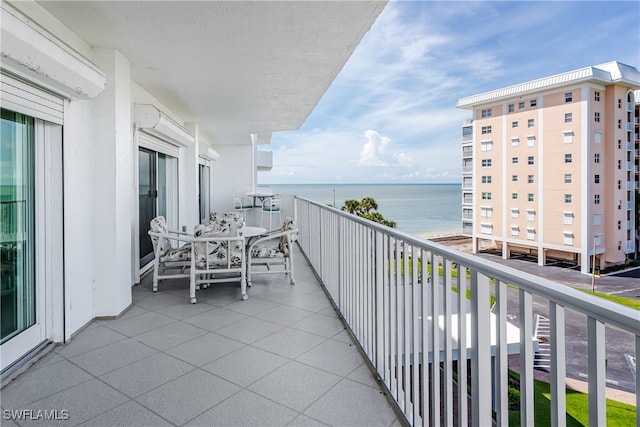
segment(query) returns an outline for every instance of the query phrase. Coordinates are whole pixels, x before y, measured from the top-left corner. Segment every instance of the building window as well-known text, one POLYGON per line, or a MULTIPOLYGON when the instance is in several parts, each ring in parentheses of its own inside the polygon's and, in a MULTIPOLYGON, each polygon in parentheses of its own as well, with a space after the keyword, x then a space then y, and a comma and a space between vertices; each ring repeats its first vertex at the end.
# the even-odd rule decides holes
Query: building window
POLYGON ((519 216, 519 209, 517 208, 511 208, 511 217, 514 218, 518 218, 519 216))
POLYGON ((600 114, 599 112, 595 112, 594 114, 594 118, 595 122, 600 122, 600 114))
POLYGON ((530 102, 530 106, 533 107, 537 105, 537 101, 536 99, 532 99, 530 102))
POLYGON ((519 159, 517 158, 519 157, 512 157, 512 164, 517 164, 519 159))
POLYGON ((525 107, 525 103, 523 102, 519 102, 518 107, 520 109, 526 108, 525 107))
POLYGON ((573 97, 572 96, 572 92, 567 92, 569 93, 565 93, 565 102, 572 102, 573 97))
POLYGON ((618 180, 617 183, 617 189, 620 190, 621 190, 621 180, 618 180))
POLYGON ((481 223, 481 228, 480 232, 483 234, 492 234, 492 230, 493 228, 491 224, 489 224, 483 223, 482 225, 481 223))
POLYGON ((534 119, 528 119, 528 128, 534 127, 534 119))
POLYGON ((534 193, 528 193, 528 200, 529 202, 533 202, 534 200, 534 193))
POLYGON ((508 107, 508 112, 510 113, 514 112, 515 108, 514 109, 514 104, 509 104, 508 107))
POLYGON ((491 117, 492 115, 492 109, 483 109, 481 112, 481 117, 485 118, 487 117, 491 117))
POLYGON ((527 209, 527 220, 530 221, 535 221, 535 210, 533 209, 527 209))
POLYGON ((513 192, 511 196, 513 200, 517 200, 518 198, 518 194, 517 192, 513 192))
POLYGON ((568 183, 572 183, 572 174, 565 174, 564 177, 564 182, 568 184, 568 183))
POLYGON ((528 156, 528 165, 533 165, 534 163, 534 156, 528 156))
POLYGON ((490 134, 492 132, 492 128, 489 124, 489 126, 483 126, 481 129, 481 133, 484 134, 490 134))
POLYGON ((481 151, 492 151, 492 147, 493 145, 492 141, 481 141, 481 151))
POLYGON ((600 182, 600 176, 599 174, 595 174, 594 177, 594 182, 595 184, 599 184, 600 182))
POLYGON ((622 160, 618 160, 617 163, 617 167, 620 171, 622 168, 622 160))
POLYGON ((481 217, 487 218, 491 218, 492 216, 493 209, 490 207, 481 207, 481 217))
POLYGON ((564 196, 564 200, 566 204, 571 204, 572 202, 572 195, 570 194, 565 194, 564 196))
POLYGON ((594 135, 594 143, 599 144, 602 142, 602 133, 600 132, 595 132, 594 135))
POLYGON ((572 225, 573 223, 573 216, 574 218, 573 212, 565 212, 567 211, 563 212, 563 224, 566 225, 572 225))
POLYGON ((512 124, 512 128, 517 128, 518 126, 518 121, 513 121, 512 124))
POLYGON ((564 122, 567 123, 571 123, 572 121, 572 113, 565 113, 564 118, 564 122))
POLYGON ((573 245, 573 233, 569 232, 563 232, 563 243, 566 245, 573 245))
POLYGON ((512 147, 517 147, 519 144, 519 138, 516 137, 511 139, 511 143, 512 147))
POLYGON ((595 153, 594 156, 594 163, 599 164, 600 162, 600 155, 599 153, 595 153))
POLYGON ((527 228, 527 239, 530 240, 535 240, 535 229, 533 228, 527 228))
POLYGON ((565 154, 565 163, 572 163, 572 155, 570 152, 569 154, 565 154))
POLYGON ((600 205, 600 196, 599 194, 595 194, 594 197, 594 204, 598 205, 599 203, 600 205))
POLYGON ((566 131, 564 132, 563 133, 563 143, 568 144, 572 143, 573 141, 573 131, 566 131))
POLYGON ((620 139, 618 139, 617 144, 618 149, 622 149, 622 143, 620 139))
POLYGON ((482 192, 482 200, 491 200, 491 192, 482 192))
POLYGON ((601 236, 602 237, 601 233, 598 233, 594 235, 594 245, 597 246, 601 246, 602 242, 601 236))
POLYGON ((514 236, 518 236, 519 234, 519 227, 517 226, 511 226, 511 235, 514 236))
POLYGON ((620 119, 618 119, 617 124, 618 129, 622 129, 622 120, 620 119))
POLYGON ((619 219, 617 222, 617 229, 620 230, 621 230, 621 222, 619 219))
POLYGON ((485 184, 490 184, 492 181, 492 177, 490 176, 482 176, 482 183, 485 184))
POLYGON ((617 105, 619 109, 622 107, 622 100, 620 99, 617 100, 617 105))
POLYGON ((535 145, 535 136, 528 136, 527 139, 527 146, 532 147, 535 145))
POLYGON ((601 225, 602 219, 602 214, 600 213, 595 213, 594 216, 594 225, 601 225))
POLYGON ((600 100, 600 93, 599 91, 595 91, 594 94, 594 100, 599 102, 600 100))
POLYGON ((528 175, 527 183, 528 182, 530 184, 534 183, 534 175, 528 175))
POLYGON ((492 159, 482 159, 482 167, 490 167, 492 164, 492 159))
POLYGON ((513 182, 517 182, 518 180, 518 175, 512 175, 512 180, 513 182))

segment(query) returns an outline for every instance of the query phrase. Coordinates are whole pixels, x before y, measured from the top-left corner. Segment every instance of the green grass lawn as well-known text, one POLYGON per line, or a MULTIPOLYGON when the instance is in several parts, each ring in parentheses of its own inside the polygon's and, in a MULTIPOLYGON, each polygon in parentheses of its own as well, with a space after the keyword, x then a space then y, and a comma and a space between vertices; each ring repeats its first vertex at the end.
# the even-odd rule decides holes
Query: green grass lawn
MULTIPOLYGON (((588 395, 584 393, 568 389, 566 391, 566 399, 567 417, 566 424, 568 427, 575 426, 588 426, 588 395)), ((550 384, 541 381, 534 380, 534 393, 535 411, 534 418, 535 426, 541 427, 550 425, 551 408, 550 399, 550 384)), ((636 408, 630 405, 607 399, 606 403, 607 413, 607 426, 633 426, 636 422, 636 408)), ((509 426, 520 426, 520 411, 511 411, 509 414, 509 426)))
POLYGON ((580 289, 582 291, 586 293, 591 294, 628 307, 638 310, 640 310, 640 300, 633 299, 624 297, 610 295, 602 293, 596 292, 591 292, 590 290, 580 289))

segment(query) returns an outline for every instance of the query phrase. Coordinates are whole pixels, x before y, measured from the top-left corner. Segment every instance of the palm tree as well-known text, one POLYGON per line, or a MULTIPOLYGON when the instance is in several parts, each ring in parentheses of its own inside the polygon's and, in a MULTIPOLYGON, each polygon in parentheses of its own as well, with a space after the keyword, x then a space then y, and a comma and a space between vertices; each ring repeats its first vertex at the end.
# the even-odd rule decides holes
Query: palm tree
POLYGON ((373 197, 365 197, 360 201, 352 199, 346 200, 341 209, 350 213, 387 226, 392 228, 396 228, 396 223, 393 221, 385 219, 380 213, 376 211, 378 207, 377 203, 373 197))

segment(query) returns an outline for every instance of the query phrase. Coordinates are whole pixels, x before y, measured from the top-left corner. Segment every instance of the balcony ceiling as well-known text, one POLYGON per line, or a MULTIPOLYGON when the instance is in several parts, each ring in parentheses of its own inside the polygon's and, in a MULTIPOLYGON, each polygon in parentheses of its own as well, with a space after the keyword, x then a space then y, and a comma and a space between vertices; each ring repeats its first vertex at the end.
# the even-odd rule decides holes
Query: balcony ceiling
POLYGON ((248 142, 248 134, 298 129, 313 109, 385 6, 385 1, 246 1, 122 1, 43 1, 38 3, 92 46, 117 49, 130 60, 132 79, 187 122, 197 122, 205 139, 214 143, 238 142, 239 135, 248 142))

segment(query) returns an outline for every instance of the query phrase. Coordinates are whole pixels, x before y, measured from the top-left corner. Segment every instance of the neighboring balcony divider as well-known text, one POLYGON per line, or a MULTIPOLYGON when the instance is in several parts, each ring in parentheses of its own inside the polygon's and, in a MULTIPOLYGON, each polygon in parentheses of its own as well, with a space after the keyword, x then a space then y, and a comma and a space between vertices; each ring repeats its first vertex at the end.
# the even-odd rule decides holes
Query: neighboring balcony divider
POLYGON ((605 324, 633 334, 636 358, 640 350, 640 322, 637 312, 540 278, 400 232, 319 203, 296 197, 296 207, 300 246, 359 345, 409 424, 413 426, 441 425, 508 426, 509 393, 508 352, 520 354, 520 413, 522 425, 533 425, 535 412, 533 365, 535 341, 533 337, 533 296, 548 301, 552 337, 550 379, 551 383, 551 425, 558 426, 566 425, 565 309, 571 309, 587 318, 589 361, 589 420, 595 423, 606 422, 605 393, 605 324), (507 295, 513 291, 520 331, 515 333, 509 321, 507 295))

